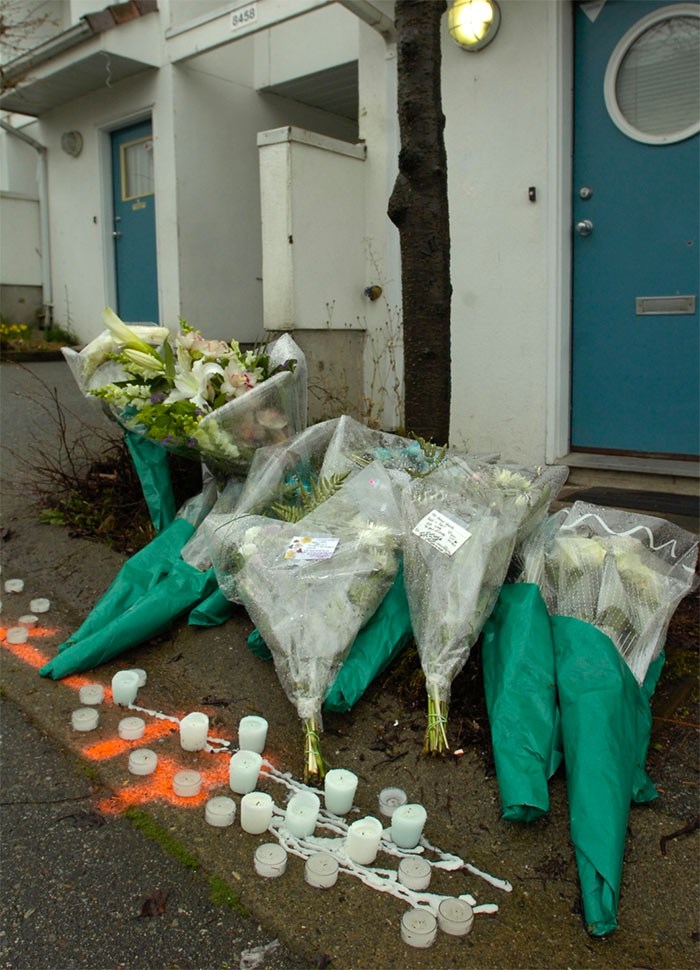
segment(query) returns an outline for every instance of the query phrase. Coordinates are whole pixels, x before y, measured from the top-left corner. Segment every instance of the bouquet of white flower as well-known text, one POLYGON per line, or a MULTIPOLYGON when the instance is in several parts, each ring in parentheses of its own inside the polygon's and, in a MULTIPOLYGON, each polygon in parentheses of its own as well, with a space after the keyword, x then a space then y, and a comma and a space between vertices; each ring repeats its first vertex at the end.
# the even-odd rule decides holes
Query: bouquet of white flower
POLYGON ((297 521, 289 522, 251 514, 231 518, 221 528, 217 575, 235 576, 235 591, 270 648, 281 684, 304 724, 306 778, 323 776, 325 769, 319 746, 322 703, 360 629, 374 613, 394 581, 400 563, 400 517, 387 474, 379 463, 375 461, 334 487, 332 495, 297 521), (222 564, 221 549, 228 550, 222 564))
POLYGON ((306 367, 303 353, 287 334, 265 347, 243 352, 236 341, 207 340, 181 320, 181 330, 174 335, 165 327, 127 326, 108 307, 102 315, 106 330, 79 352, 66 348, 64 354, 84 395, 101 399, 109 414, 125 428, 176 452, 204 461, 216 475, 245 474, 257 448, 283 440, 306 427, 306 367))
POLYGON ((661 652, 669 622, 679 602, 694 587, 698 548, 698 537, 663 519, 577 502, 569 509, 560 511, 524 542, 518 554, 523 566, 521 580, 539 584, 550 614, 575 617, 595 626, 612 640, 639 683, 643 683, 650 664, 661 652))
POLYGON ((526 533, 556 495, 567 474, 562 468, 542 471, 476 461, 450 453, 442 464, 427 476, 415 480, 401 495, 405 537, 405 581, 414 633, 426 681, 428 697, 428 721, 424 751, 437 754, 447 749, 446 725, 452 681, 465 663, 495 603, 509 567, 517 536, 526 533))

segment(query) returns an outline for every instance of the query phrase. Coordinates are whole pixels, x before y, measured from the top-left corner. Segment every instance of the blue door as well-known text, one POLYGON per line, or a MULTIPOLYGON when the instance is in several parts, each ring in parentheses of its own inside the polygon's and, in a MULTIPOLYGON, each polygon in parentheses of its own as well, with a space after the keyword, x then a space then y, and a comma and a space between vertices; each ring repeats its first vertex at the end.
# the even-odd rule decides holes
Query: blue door
POLYGON ((699 172, 700 10, 697 1, 684 3, 608 0, 603 4, 575 3, 574 183, 571 450, 677 457, 697 456, 700 433, 699 284, 699 172))
POLYGON ((111 136, 115 258, 117 298, 117 313, 124 321, 159 323, 155 220, 155 194, 152 127, 149 120, 113 132, 111 136))

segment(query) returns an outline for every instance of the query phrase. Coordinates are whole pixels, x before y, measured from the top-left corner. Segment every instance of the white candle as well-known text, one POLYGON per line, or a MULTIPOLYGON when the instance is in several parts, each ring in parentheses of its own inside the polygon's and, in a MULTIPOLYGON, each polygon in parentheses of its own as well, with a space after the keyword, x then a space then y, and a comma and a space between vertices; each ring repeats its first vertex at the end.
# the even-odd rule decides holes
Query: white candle
POLYGON ((38 621, 38 617, 32 614, 25 614, 20 616, 18 620, 18 624, 30 628, 35 626, 38 621))
POLYGON ((238 735, 239 737, 239 748, 242 750, 247 750, 262 754, 264 750, 265 746, 268 728, 268 721, 262 717, 254 715, 250 715, 242 718, 239 723, 238 735))
POLYGON ((89 684, 82 686, 79 690, 79 698, 82 705, 94 705, 102 703, 104 699, 104 688, 98 684, 89 684))
POLYGON ((313 834, 317 822, 320 805, 320 798, 311 792, 299 792, 292 797, 288 803, 286 811, 285 826, 289 832, 299 838, 304 838, 313 834))
POLYGON ((134 672, 138 674, 139 680, 139 688, 145 686, 147 682, 147 675, 146 671, 140 668, 133 668, 134 672))
POLYGON ((415 891, 422 891, 427 889, 430 883, 431 875, 431 867, 429 862, 424 858, 417 856, 402 858, 398 868, 398 881, 406 887, 415 891))
POLYGON ((382 824, 379 820, 373 817, 366 817, 353 822, 348 828, 345 851, 349 859, 361 865, 371 865, 376 858, 383 829, 382 824))
POLYGON ((180 722, 180 743, 182 748, 187 751, 196 751, 204 749, 206 745, 209 727, 209 719, 206 714, 199 712, 192 712, 184 717, 180 722))
POLYGON ((145 721, 139 717, 127 717, 120 720, 118 727, 118 731, 119 737, 125 740, 136 740, 144 736, 145 730, 145 721))
POLYGON ((233 824, 235 818, 236 808, 236 804, 234 800, 227 796, 217 796, 208 800, 205 807, 205 818, 208 823, 214 827, 227 827, 233 824))
POLYGON ((259 875, 271 878, 280 876, 285 872, 287 863, 287 854, 285 849, 277 843, 265 843, 257 848, 254 858, 254 862, 256 871, 259 875))
POLYGON ((38 598, 30 600, 30 611, 35 614, 48 612, 50 608, 50 601, 45 598, 38 598))
POLYGON ((407 800, 406 792, 399 788, 385 788, 379 794, 379 804, 380 812, 387 817, 391 817, 398 806, 406 804, 407 800))
POLYGON ((128 762, 128 769, 131 774, 142 776, 151 774, 155 771, 157 764, 157 756, 155 752, 149 749, 136 749, 130 752, 128 762))
POLYGON ((231 756, 229 768, 229 781, 230 787, 235 793, 243 795, 254 791, 257 785, 258 778, 262 764, 262 756, 256 752, 240 750, 231 756))
POLYGON ((193 770, 181 770, 174 775, 173 780, 173 789, 175 794, 181 797, 193 797, 199 794, 201 787, 201 774, 193 770))
POLYGON ((358 778, 353 772, 342 769, 333 769, 327 772, 324 783, 325 801, 325 806, 328 811, 336 815, 343 815, 351 810, 358 783, 358 778))
POLYGON ((450 935, 457 936, 467 935, 473 927, 474 915, 471 905, 461 898, 446 898, 441 901, 438 908, 438 924, 441 930, 450 935))
POLYGON ((437 936, 437 919, 428 909, 415 908, 404 913, 401 923, 401 936, 403 941, 414 948, 427 948, 431 946, 437 936))
POLYGON ((71 719, 73 729, 79 731, 91 731, 97 727, 99 719, 99 713, 93 708, 88 707, 86 708, 80 708, 72 712, 71 719))
POLYGON ((112 695, 114 703, 123 706, 129 706, 136 698, 138 690, 138 676, 133 670, 123 670, 117 672, 112 679, 112 695))
POLYGON ((250 834, 259 835, 266 831, 271 824, 273 813, 273 799, 268 793, 253 791, 242 796, 241 803, 241 812, 240 819, 243 830, 250 834))
POLYGON ((391 837, 394 843, 401 848, 407 849, 416 847, 419 842, 427 816, 425 808, 418 804, 406 804, 395 809, 391 819, 391 837))
POLYGON ((6 632, 6 639, 9 644, 22 644, 26 642, 28 638, 28 630, 26 626, 18 626, 10 627, 6 632))
POLYGON ((331 854, 324 852, 318 852, 311 855, 306 862, 305 867, 305 881, 310 885, 317 888, 330 888, 337 882, 339 867, 337 860, 331 854))
POLYGON ((5 581, 4 586, 6 592, 11 593, 21 593, 24 589, 24 580, 17 578, 15 579, 9 579, 5 581))

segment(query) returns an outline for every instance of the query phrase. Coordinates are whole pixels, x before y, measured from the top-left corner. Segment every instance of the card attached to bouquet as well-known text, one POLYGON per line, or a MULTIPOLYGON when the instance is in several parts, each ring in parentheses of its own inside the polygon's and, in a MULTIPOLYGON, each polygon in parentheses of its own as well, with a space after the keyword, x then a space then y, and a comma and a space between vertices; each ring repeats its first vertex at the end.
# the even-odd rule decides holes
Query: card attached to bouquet
POLYGON ((413 534, 421 538, 446 556, 451 556, 471 537, 472 533, 440 512, 434 509, 423 518, 412 530, 413 534))
POLYGON ((289 561, 297 563, 330 559, 334 553, 339 541, 338 537, 322 537, 294 536, 285 551, 284 558, 289 561))

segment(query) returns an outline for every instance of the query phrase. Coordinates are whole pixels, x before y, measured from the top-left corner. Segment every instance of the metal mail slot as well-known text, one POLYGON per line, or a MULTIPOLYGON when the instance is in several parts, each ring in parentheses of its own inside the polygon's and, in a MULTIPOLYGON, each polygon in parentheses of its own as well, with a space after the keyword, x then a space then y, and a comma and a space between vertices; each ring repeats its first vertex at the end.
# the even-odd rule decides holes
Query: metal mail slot
POLYGON ((636 315, 691 315, 695 313, 696 295, 675 295, 673 296, 652 296, 636 297, 636 315))

